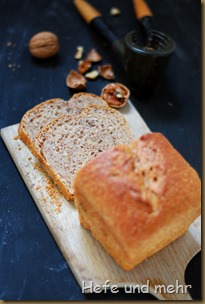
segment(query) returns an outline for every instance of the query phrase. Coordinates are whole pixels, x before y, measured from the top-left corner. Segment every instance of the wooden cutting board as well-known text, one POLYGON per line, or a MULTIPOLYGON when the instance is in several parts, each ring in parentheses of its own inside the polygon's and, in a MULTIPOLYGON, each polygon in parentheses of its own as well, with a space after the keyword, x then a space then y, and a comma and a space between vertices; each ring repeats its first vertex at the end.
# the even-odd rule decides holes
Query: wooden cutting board
MULTIPOLYGON (((96 240, 92 237, 90 233, 80 226, 77 211, 72 202, 67 202, 46 174, 41 169, 37 160, 31 153, 18 137, 18 125, 14 125, 1 130, 2 137, 14 161, 32 196, 51 232, 81 287, 90 286, 103 285, 108 279, 111 286, 116 285, 129 291, 133 285, 144 285, 144 292, 148 291, 159 299, 186 300, 191 298, 184 288, 179 287, 179 293, 171 293, 174 287, 168 287, 168 293, 166 286, 180 284, 184 286, 184 272, 189 260, 201 249, 201 227, 200 216, 190 227, 188 232, 162 250, 139 265, 129 272, 123 271, 114 260, 110 257, 96 240), (156 286, 162 285, 161 290, 156 286)), ((150 131, 144 121, 131 103, 130 101, 121 111, 124 115, 136 139, 141 135, 150 131)))

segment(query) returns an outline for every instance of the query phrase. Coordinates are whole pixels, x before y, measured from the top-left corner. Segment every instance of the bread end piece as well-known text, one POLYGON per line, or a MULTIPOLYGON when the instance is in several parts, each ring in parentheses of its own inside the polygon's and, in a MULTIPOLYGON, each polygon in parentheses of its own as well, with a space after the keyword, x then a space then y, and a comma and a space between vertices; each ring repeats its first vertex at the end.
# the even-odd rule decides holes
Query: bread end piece
MULTIPOLYGON (((19 138, 28 146, 31 151, 31 152, 35 154, 35 147, 33 147, 33 142, 36 135, 40 129, 41 127, 45 125, 45 120, 43 123, 41 122, 43 115, 42 111, 46 111, 46 109, 50 106, 54 105, 55 106, 62 103, 66 106, 67 103, 63 100, 59 98, 55 98, 53 99, 47 100, 37 105, 25 113, 20 122, 18 130, 19 138), (35 126, 34 121, 38 121, 39 119, 39 123, 35 126)), ((51 116, 51 119, 56 118, 51 116)))
POLYGON ((93 235, 102 245, 105 249, 119 264, 124 270, 129 270, 163 248, 186 232, 192 222, 200 215, 201 207, 201 185, 200 180, 196 172, 172 146, 164 136, 159 133, 151 133, 143 136, 131 145, 121 145, 103 153, 90 162, 78 172, 74 182, 75 194, 75 199, 79 214, 81 223, 85 228, 89 229, 93 235))

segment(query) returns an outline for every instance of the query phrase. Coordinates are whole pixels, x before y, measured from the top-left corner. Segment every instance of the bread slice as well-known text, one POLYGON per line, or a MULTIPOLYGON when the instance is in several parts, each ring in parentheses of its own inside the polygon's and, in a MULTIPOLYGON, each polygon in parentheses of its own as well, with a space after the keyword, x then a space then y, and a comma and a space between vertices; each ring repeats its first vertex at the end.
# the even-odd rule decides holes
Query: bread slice
POLYGON ((69 114, 74 114, 76 115, 81 113, 84 108, 90 105, 108 106, 107 102, 100 97, 94 94, 88 93, 81 93, 83 92, 75 94, 74 94, 72 98, 68 101, 68 110, 69 114))
POLYGON ((99 241, 106 250, 119 264, 124 270, 130 270, 145 259, 152 255, 183 234, 194 220, 200 215, 201 207, 201 185, 199 177, 195 171, 173 147, 161 133, 151 133, 143 136, 130 145, 121 145, 99 155, 78 171, 74 182, 75 200, 78 210, 81 223, 85 228, 89 228, 94 237, 99 241))
POLYGON ((67 102, 64 100, 57 98, 58 99, 53 99, 43 102, 26 112, 23 117, 20 123, 18 131, 20 139, 29 147, 34 154, 35 154, 35 150, 33 146, 33 143, 36 136, 38 132, 41 128, 60 115, 68 113, 67 112, 67 102))
POLYGON ((41 129, 36 138, 35 144, 41 156, 40 160, 49 174, 67 199, 70 200, 74 198, 73 184, 73 180, 77 171, 86 163, 100 153, 109 149, 119 144, 131 143, 134 139, 122 114, 116 110, 106 107, 93 105, 84 109, 84 110, 79 116, 68 115, 64 115, 54 120, 48 125, 41 129))
POLYGON ((36 153, 36 149, 34 147, 34 140, 39 130, 54 119, 62 115, 71 113, 74 115, 80 114, 85 107, 90 104, 94 104, 98 105, 107 106, 107 103, 100 97, 94 94, 84 93, 77 93, 79 94, 74 94, 72 98, 68 101, 63 100, 58 98, 45 101, 26 112, 22 119, 18 129, 20 139, 29 147, 34 154, 36 153))

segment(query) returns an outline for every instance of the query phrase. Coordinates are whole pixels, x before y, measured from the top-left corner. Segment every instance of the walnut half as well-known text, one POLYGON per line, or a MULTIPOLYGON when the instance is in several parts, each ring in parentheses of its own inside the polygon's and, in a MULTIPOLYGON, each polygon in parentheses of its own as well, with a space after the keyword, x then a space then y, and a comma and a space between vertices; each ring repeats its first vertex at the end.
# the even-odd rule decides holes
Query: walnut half
POLYGON ((112 83, 107 85, 102 89, 101 96, 108 104, 110 106, 114 108, 119 108, 124 106, 127 102, 129 98, 130 94, 130 92, 128 88, 120 83, 112 83))

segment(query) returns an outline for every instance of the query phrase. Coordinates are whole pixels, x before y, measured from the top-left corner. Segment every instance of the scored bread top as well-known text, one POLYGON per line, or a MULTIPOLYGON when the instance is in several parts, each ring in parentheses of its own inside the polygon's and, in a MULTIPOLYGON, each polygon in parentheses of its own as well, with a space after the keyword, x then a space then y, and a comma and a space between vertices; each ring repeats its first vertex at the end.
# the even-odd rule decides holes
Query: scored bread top
POLYGON ((118 111, 106 106, 105 107, 93 105, 84 109, 82 113, 78 116, 68 115, 64 115, 58 118, 53 121, 39 132, 36 138, 35 143, 44 159, 44 165, 46 169, 63 193, 68 199, 72 199, 74 194, 73 187, 73 180, 76 173, 85 163, 100 153, 107 150, 116 145, 123 144, 130 144, 134 140, 123 115, 118 111))
POLYGON ((120 244, 130 257, 140 256, 139 260, 148 256, 155 251, 174 239, 174 235, 179 236, 179 232, 185 231, 200 213, 201 203, 201 193, 200 180, 196 172, 174 148, 162 134, 158 133, 150 133, 143 136, 129 145, 118 146, 108 151, 101 154, 84 166, 77 174, 74 183, 74 187, 76 202, 85 210, 90 210, 92 216, 98 216, 103 224, 106 232, 112 234, 117 242, 120 244))
POLYGON ((30 147, 33 152, 34 147, 33 146, 33 141, 37 134, 39 130, 54 119, 64 114, 70 114, 68 113, 76 114, 80 114, 85 107, 90 104, 95 104, 99 105, 106 106, 107 104, 102 98, 94 94, 84 93, 78 93, 73 95, 73 97, 68 101, 63 100, 59 98, 48 100, 36 106, 30 110, 26 112, 21 121, 19 128, 19 133, 20 139, 30 147))

